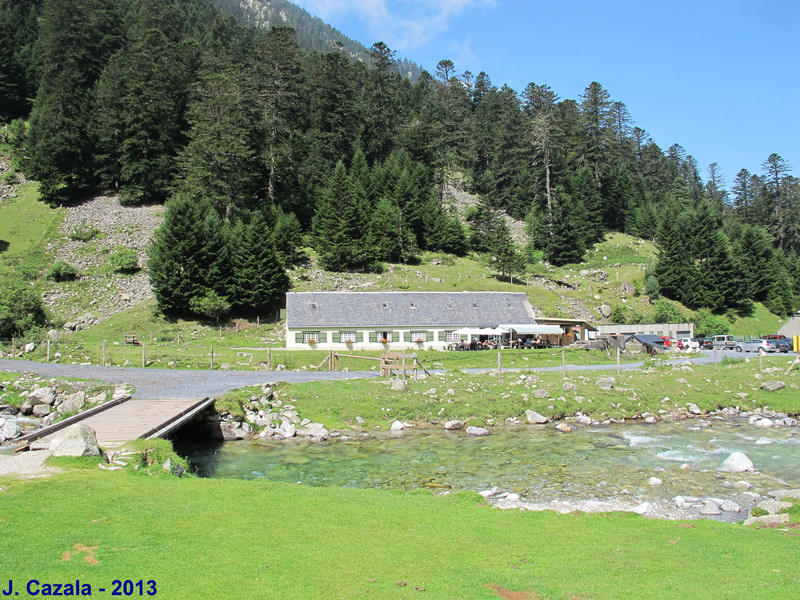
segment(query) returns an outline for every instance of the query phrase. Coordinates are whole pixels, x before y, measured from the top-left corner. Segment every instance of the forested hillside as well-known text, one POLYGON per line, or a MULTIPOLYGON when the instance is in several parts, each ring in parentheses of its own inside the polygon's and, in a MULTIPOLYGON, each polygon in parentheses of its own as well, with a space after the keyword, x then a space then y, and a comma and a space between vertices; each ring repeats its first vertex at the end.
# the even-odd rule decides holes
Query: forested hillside
POLYGON ((367 61, 352 60, 352 53, 340 47, 325 52, 301 50, 295 30, 279 26, 267 32, 238 24, 206 0, 2 0, 0 7, 0 113, 17 169, 39 182, 43 200, 54 204, 79 202, 98 191, 112 191, 127 205, 166 203, 165 221, 150 248, 150 276, 161 311, 214 317, 256 311, 279 302, 289 283, 285 269, 302 260, 301 246, 311 244, 325 269, 375 272, 387 261, 412 262, 421 250, 486 253, 502 274, 516 274, 542 259, 556 265, 579 262, 587 248, 614 230, 656 241, 661 254, 647 278, 647 293, 680 301, 688 307, 746 314, 758 300, 779 315, 796 310, 800 293, 800 185, 779 153, 765 157, 761 174, 740 170, 728 191, 715 164, 705 173, 679 144, 663 150, 600 83, 591 83, 577 99, 561 99, 546 84, 532 82, 523 90, 493 86, 489 74, 461 72, 447 58, 414 81, 396 73, 396 54, 382 42, 370 47, 367 61), (450 202, 454 185, 480 196, 482 202, 461 219, 450 202), (527 220, 531 243, 523 248, 513 244, 502 213, 527 220))

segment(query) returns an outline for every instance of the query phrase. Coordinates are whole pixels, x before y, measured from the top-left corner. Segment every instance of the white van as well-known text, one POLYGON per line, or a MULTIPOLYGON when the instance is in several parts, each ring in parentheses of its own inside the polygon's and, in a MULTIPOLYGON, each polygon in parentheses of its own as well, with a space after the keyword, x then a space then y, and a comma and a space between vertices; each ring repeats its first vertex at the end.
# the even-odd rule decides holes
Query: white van
POLYGON ((730 335, 715 335, 712 339, 713 348, 724 349, 732 349, 735 347, 736 343, 734 336, 730 335))

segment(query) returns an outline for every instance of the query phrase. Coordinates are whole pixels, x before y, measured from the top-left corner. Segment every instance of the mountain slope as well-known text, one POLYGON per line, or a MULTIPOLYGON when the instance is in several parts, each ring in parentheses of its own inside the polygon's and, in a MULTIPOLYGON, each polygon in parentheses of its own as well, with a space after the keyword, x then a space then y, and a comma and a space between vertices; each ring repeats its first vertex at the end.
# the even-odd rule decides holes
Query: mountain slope
MULTIPOLYGON (((241 22, 265 30, 278 26, 287 26, 295 29, 298 43, 302 48, 323 52, 330 51, 334 45, 339 44, 352 58, 369 64, 368 49, 362 44, 349 38, 333 27, 299 7, 285 0, 211 0, 223 12, 231 15, 241 22)), ((405 77, 415 80, 421 75, 422 69, 418 64, 400 58, 393 70, 405 77)))

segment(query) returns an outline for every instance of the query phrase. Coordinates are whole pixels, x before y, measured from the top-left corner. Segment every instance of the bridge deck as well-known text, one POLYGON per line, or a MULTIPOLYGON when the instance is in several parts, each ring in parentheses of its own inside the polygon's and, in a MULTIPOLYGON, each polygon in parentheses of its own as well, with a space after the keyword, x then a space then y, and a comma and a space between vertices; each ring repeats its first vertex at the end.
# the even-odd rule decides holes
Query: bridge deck
MULTIPOLYGON (((130 400, 90 416, 80 421, 95 430, 99 445, 115 442, 122 442, 143 437, 160 437, 179 426, 213 403, 213 399, 188 398, 190 399, 130 400)), ((43 441, 48 441, 58 433, 54 432, 45 437, 43 441)))

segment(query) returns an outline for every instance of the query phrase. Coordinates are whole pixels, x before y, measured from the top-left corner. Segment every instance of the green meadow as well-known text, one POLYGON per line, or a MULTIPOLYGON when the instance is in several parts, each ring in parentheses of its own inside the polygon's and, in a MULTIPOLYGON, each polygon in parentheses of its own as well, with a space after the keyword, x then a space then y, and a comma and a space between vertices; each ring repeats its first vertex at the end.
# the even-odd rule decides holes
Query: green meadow
POLYGON ((561 599, 762 598, 788 599, 800 595, 796 528, 758 529, 709 521, 680 522, 652 520, 629 514, 564 515, 492 509, 474 492, 435 497, 432 493, 337 489, 227 480, 139 476, 128 470, 111 474, 92 468, 32 481, 3 480, 0 548, 3 558, 3 590, 10 579, 21 597, 28 597, 23 587, 27 581, 90 583, 93 596, 109 596, 113 580, 154 581, 158 597, 194 600, 198 598, 252 599, 469 598, 561 599))

